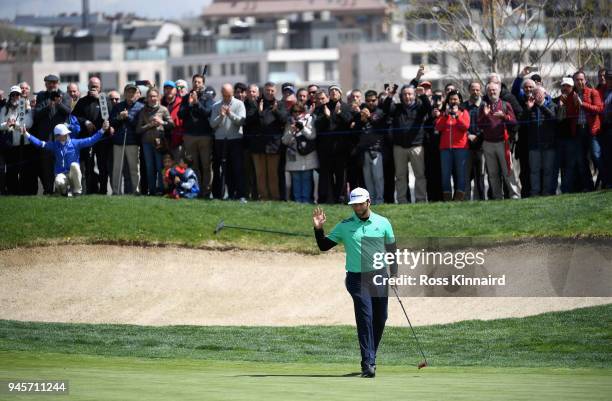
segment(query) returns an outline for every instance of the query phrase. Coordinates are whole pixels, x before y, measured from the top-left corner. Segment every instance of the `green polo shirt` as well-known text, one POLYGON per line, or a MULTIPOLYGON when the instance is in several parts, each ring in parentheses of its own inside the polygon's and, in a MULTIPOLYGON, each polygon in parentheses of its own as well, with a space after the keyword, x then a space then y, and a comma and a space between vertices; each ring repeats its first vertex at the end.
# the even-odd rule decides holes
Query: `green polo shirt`
POLYGON ((363 221, 355 214, 336 225, 327 237, 338 244, 342 243, 344 245, 346 254, 346 270, 354 273, 373 271, 374 254, 380 252, 385 253, 385 245, 395 243, 395 239, 392 227, 388 219, 372 212, 367 220, 363 221))

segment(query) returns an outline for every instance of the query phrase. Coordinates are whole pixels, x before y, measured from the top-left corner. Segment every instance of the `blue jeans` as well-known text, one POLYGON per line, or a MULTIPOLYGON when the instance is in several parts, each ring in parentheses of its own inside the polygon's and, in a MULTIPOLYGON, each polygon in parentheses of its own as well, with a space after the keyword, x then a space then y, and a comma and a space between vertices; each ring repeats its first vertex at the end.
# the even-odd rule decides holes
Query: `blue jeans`
POLYGON ((443 192, 452 193, 451 180, 452 175, 455 187, 455 191, 465 192, 465 185, 466 181, 465 177, 466 171, 466 163, 469 156, 469 149, 440 149, 442 176, 442 186, 443 192))
POLYGON ((555 159, 555 149, 551 147, 546 149, 535 149, 529 150, 530 181, 531 185, 531 196, 548 195, 554 195, 554 190, 552 186, 553 180, 552 178, 554 169, 555 159))
POLYGON ((313 170, 307 170, 303 171, 291 171, 292 190, 295 202, 302 203, 312 203, 313 177, 313 170))
POLYGON ((144 155, 146 167, 147 181, 149 194, 152 195, 163 192, 163 185, 161 173, 162 167, 162 154, 156 150, 154 145, 149 143, 143 143, 142 147, 144 155))

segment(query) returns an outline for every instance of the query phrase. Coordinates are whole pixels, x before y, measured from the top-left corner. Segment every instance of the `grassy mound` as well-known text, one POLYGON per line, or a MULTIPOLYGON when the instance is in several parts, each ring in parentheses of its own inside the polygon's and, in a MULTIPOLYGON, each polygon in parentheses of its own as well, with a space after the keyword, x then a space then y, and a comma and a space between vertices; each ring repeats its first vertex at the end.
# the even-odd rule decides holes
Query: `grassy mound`
MULTIPOLYGON (((48 197, 1 197, 0 212, 4 221, 0 228, 0 249, 24 246, 64 243, 168 244, 193 247, 287 250, 310 253, 317 252, 313 239, 225 229, 218 235, 212 234, 219 219, 224 219, 227 224, 312 234, 311 215, 313 206, 282 202, 251 202, 245 205, 234 202, 210 201, 176 201, 162 198, 86 196, 75 199, 48 197)), ((414 237, 461 237, 484 236, 500 240, 540 237, 572 238, 580 236, 595 237, 612 237, 612 191, 510 201, 473 202, 374 206, 375 211, 389 218, 393 225, 398 240, 414 237)), ((343 205, 324 206, 328 219, 327 230, 351 213, 350 207, 343 205)))

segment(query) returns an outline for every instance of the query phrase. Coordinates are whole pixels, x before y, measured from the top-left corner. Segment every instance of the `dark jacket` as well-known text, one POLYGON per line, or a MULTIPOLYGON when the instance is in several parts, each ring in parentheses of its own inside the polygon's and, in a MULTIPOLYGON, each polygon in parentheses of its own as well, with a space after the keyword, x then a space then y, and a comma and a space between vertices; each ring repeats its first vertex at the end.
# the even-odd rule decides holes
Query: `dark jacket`
POLYGON ((36 98, 36 105, 34 111, 34 122, 31 131, 33 135, 42 140, 46 141, 50 141, 54 140, 53 130, 57 124, 65 123, 66 122, 71 111, 70 102, 70 97, 66 94, 58 90, 59 93, 62 98, 61 102, 55 107, 51 107, 50 104, 51 100, 49 91, 39 92, 36 98))
POLYGON ((521 116, 524 127, 524 131, 528 137, 529 150, 546 149, 552 147, 555 142, 555 138, 558 128, 556 112, 557 114, 556 105, 552 102, 545 103, 541 106, 535 105, 530 109, 525 107, 521 116))
POLYGON ((340 113, 335 112, 337 102, 328 101, 327 106, 330 111, 330 117, 325 116, 324 110, 324 106, 317 107, 313 112, 315 119, 314 123, 317 134, 317 150, 320 154, 335 154, 340 153, 348 157, 355 132, 351 130, 351 125, 353 121, 353 115, 350 105, 344 103, 340 103, 340 113))
POLYGON ((253 100, 245 99, 244 103, 245 107, 246 115, 243 127, 243 144, 245 148, 250 150, 253 153, 260 154, 265 153, 266 140, 264 136, 262 135, 261 120, 259 115, 258 102, 253 100))
POLYGON ((431 111, 431 103, 426 95, 420 95, 411 106, 403 103, 394 103, 391 96, 387 97, 383 103, 383 111, 392 117, 392 132, 393 144, 399 146, 406 148, 414 146, 419 146, 423 144, 425 132, 423 128, 425 120, 431 111))
POLYGON ((213 101, 212 97, 201 92, 197 94, 199 101, 192 105, 189 102, 189 98, 190 94, 185 95, 182 99, 182 103, 178 112, 178 117, 183 120, 184 135, 193 136, 213 136, 213 131, 210 125, 209 120, 212 111, 213 101))
POLYGON ((102 127, 103 121, 100 110, 99 98, 87 95, 87 96, 80 98, 77 102, 72 112, 72 113, 77 119, 81 127, 81 132, 80 137, 86 137, 90 136, 102 127), (88 133, 85 122, 89 121, 95 125, 95 129, 92 133, 88 133))
POLYGON ((264 152, 262 153, 271 154, 276 154, 280 152, 281 138, 284 132, 288 117, 285 108, 280 106, 280 100, 276 109, 274 111, 274 101, 270 101, 264 98, 263 103, 263 111, 259 113, 261 128, 261 141, 260 148, 263 144, 264 152))
POLYGON ((366 122, 362 122, 360 114, 355 117, 355 128, 359 133, 359 141, 357 145, 357 151, 375 151, 382 152, 384 140, 388 129, 387 119, 385 117, 384 113, 381 109, 377 109, 371 112, 370 118, 366 122))
POLYGON ((122 101, 113 108, 110 114, 110 122, 116 133, 112 137, 112 141, 114 145, 123 145, 125 136, 125 145, 140 145, 140 136, 136 131, 136 125, 138 121, 140 111, 143 109, 144 105, 140 102, 136 102, 129 106, 126 101, 122 101), (128 115, 127 119, 119 119, 118 117, 120 113, 127 109, 128 111, 128 115))

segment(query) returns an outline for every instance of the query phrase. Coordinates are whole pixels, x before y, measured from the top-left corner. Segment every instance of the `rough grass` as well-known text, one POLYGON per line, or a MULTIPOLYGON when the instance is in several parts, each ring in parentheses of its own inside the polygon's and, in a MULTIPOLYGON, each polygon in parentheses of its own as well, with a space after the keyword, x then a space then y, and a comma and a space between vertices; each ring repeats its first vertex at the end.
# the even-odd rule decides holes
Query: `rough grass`
MULTIPOLYGON (((313 240, 309 238, 226 229, 218 235, 213 234, 216 224, 223 218, 226 224, 311 234, 311 213, 313 206, 284 202, 250 202, 245 205, 236 202, 210 201, 178 201, 160 198, 126 196, 122 197, 94 196, 76 198, 36 197, 0 197, 0 213, 2 220, 0 227, 0 249, 59 243, 103 243, 157 245, 167 244, 191 247, 212 248, 235 248, 295 251, 309 253, 317 252, 313 240)), ((375 211, 389 218, 399 242, 414 237, 484 237, 501 241, 539 237, 573 238, 578 237, 612 237, 612 191, 519 200, 403 205, 383 205, 374 207, 375 211)), ((352 212, 347 205, 324 206, 328 217, 327 230, 352 212)))

